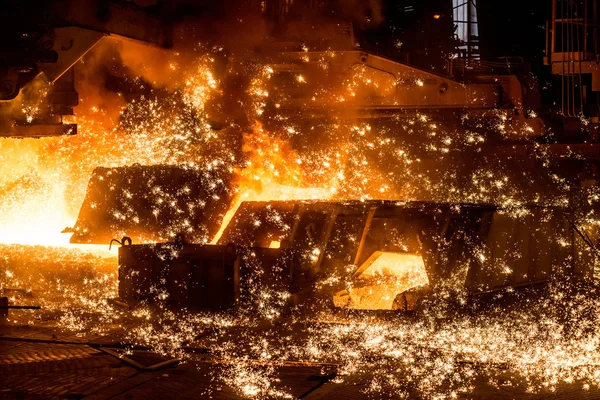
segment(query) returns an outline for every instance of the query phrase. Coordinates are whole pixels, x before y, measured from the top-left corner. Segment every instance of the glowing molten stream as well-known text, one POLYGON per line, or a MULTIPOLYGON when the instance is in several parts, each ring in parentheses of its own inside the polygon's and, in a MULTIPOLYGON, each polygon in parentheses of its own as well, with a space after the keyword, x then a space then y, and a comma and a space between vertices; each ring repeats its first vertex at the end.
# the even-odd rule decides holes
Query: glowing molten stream
POLYGON ((412 253, 401 253, 376 251, 361 266, 358 270, 352 287, 336 294, 333 299, 336 306, 341 307, 372 310, 383 309, 391 310, 394 300, 398 294, 415 287, 429 284, 423 260, 421 255, 412 253))
MULTIPOLYGON (((233 206, 225 214, 219 230, 210 243, 211 244, 217 244, 223 233, 229 224, 239 208, 242 202, 247 201, 266 201, 289 200, 310 200, 329 199, 332 195, 332 190, 323 188, 303 188, 283 185, 272 182, 267 185, 258 193, 254 190, 250 189, 245 191, 233 202, 233 206)), ((279 248, 279 242, 272 242, 270 248, 279 248)))

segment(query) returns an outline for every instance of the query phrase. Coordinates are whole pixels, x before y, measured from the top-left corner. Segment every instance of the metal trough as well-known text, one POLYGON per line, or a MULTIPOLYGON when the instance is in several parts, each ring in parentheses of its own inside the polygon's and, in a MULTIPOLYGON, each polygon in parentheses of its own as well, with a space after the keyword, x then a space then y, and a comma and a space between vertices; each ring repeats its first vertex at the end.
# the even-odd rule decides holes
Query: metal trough
MULTIPOLYGON (((446 289, 478 294, 505 288, 539 284, 566 277, 584 280, 592 275, 591 251, 572 227, 564 209, 535 206, 506 210, 491 205, 380 201, 276 201, 272 202, 246 202, 242 204, 224 232, 217 245, 188 245, 193 251, 175 253, 168 263, 163 260, 170 244, 123 247, 121 273, 131 277, 120 285, 128 285, 127 294, 143 288, 144 293, 155 292, 159 280, 178 281, 177 286, 161 285, 176 304, 192 304, 194 288, 204 287, 228 274, 214 269, 208 274, 190 273, 190 265, 202 265, 214 259, 214 252, 222 251, 230 243, 235 244, 239 274, 234 289, 214 292, 221 300, 213 300, 214 304, 229 304, 232 298, 241 299, 255 287, 266 287, 289 292, 296 303, 318 298, 327 298, 332 302, 345 307, 399 309, 414 308, 420 296, 427 292, 446 289), (365 303, 348 292, 348 298, 340 300, 340 292, 352 287, 360 298, 361 285, 377 289, 377 282, 385 282, 378 285, 385 290, 380 297, 372 297, 365 303), (180 294, 183 280, 187 286, 187 295, 180 294), (392 281, 386 279, 395 276, 397 286, 395 290, 392 281), (134 278, 136 272, 144 276, 134 278)), ((209 300, 194 303, 208 305, 209 300)))

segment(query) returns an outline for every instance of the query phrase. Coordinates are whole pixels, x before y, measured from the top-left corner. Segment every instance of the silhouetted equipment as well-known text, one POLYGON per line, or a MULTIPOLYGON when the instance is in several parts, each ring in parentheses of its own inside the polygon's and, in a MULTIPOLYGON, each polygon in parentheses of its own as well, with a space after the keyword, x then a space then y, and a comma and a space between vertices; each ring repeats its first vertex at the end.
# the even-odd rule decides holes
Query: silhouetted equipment
POLYGON ((123 300, 133 302, 148 300, 154 301, 162 300, 173 306, 197 309, 232 309, 236 307, 239 296, 239 280, 240 260, 234 245, 216 246, 172 242, 153 245, 136 244, 119 247, 119 297, 123 300))
POLYGON ((378 201, 295 201, 243 202, 216 245, 163 244, 123 246, 120 250, 120 296, 128 300, 163 299, 181 306, 221 307, 226 304, 232 307, 262 290, 277 290, 292 293, 291 301, 297 304, 314 297, 328 297, 331 305, 360 309, 413 309, 419 298, 433 291, 446 290, 464 290, 472 295, 504 288, 541 284, 568 277, 585 280, 593 273, 593 251, 572 227, 565 209, 543 207, 523 207, 513 210, 487 205, 378 201), (212 292, 211 299, 204 298, 210 286, 224 289, 212 292), (344 289, 351 282, 352 290, 344 289), (396 298, 401 295, 403 306, 396 298))
POLYGON ((145 166, 135 165, 130 167, 108 168, 99 167, 94 170, 75 226, 65 231, 72 232, 71 243, 108 243, 114 238, 129 236, 134 243, 170 241, 182 234, 190 242, 202 243, 210 241, 216 232, 218 225, 231 202, 230 186, 231 172, 216 169, 202 170, 191 167, 159 166, 145 166))
POLYGON ((42 308, 39 306, 29 306, 9 305, 9 297, 0 297, 0 323, 6 322, 9 314, 9 309, 22 310, 38 310, 42 308))
POLYGON ((598 104, 594 104, 593 110, 588 109, 588 104, 597 99, 597 94, 600 90, 600 67, 598 63, 600 51, 599 45, 598 12, 598 0, 578 0, 574 1, 560 0, 552 0, 552 20, 550 24, 547 23, 546 52, 545 63, 551 66, 552 73, 561 76, 561 95, 560 102, 562 114, 566 117, 575 118, 584 115, 592 115, 596 124, 598 121, 598 104))
MULTIPOLYGON (((324 19, 333 2, 305 0, 264 0, 262 10, 273 36, 255 49, 272 71, 264 113, 276 111, 281 120, 306 122, 339 120, 404 121, 387 133, 394 139, 413 129, 404 127, 422 119, 442 122, 448 143, 465 140, 467 133, 478 132, 482 144, 469 153, 458 150, 444 160, 451 165, 426 168, 430 182, 448 169, 455 170, 454 181, 470 180, 476 167, 501 168, 513 185, 534 188, 515 210, 499 204, 449 204, 437 202, 343 201, 244 202, 216 245, 208 245, 230 204, 230 176, 216 171, 164 166, 96 169, 71 240, 78 243, 108 243, 112 238, 131 237, 120 249, 120 295, 130 301, 162 299, 178 306, 204 308, 232 308, 259 289, 275 288, 291 293, 294 301, 324 295, 343 307, 413 309, 423 293, 457 286, 473 294, 509 287, 543 284, 557 278, 585 280, 592 276, 598 231, 578 215, 593 208, 579 197, 597 186, 600 157, 599 132, 598 8, 596 0, 552 0, 552 23, 547 28, 546 62, 561 80, 559 103, 542 104, 539 84, 526 61, 516 56, 482 61, 478 26, 487 23, 478 16, 474 1, 446 3, 453 20, 437 12, 425 17, 429 24, 459 24, 460 42, 446 54, 444 69, 412 65, 409 53, 402 62, 358 48, 352 22, 324 19), (546 176, 556 174, 557 180, 541 183, 540 163, 546 176), (314 95, 317 91, 328 92, 326 100, 314 95), (561 203, 561 207, 532 205, 561 203)), ((22 35, 6 39, 5 69, 0 70, 0 100, 15 100, 32 88, 42 72, 54 84, 52 105, 42 121, 21 121, 11 125, 7 135, 28 136, 74 132, 58 117, 70 114, 77 101, 70 67, 108 33, 165 47, 171 43, 169 25, 129 3, 97 0, 88 10, 73 1, 54 3, 54 23, 39 31, 21 31, 10 25, 6 31, 22 35)), ((359 147, 365 158, 372 157, 393 176, 402 166, 392 144, 375 154, 359 147)), ((405 8, 407 16, 415 10, 412 5, 405 8)))
POLYGON ((33 1, 14 2, 6 0, 1 3, 3 11, 0 37, 0 112, 5 119, 0 125, 0 136, 19 137, 34 137, 75 134, 78 125, 70 122, 74 107, 78 104, 78 94, 75 89, 73 66, 104 37, 111 36, 168 47, 172 45, 171 26, 156 16, 148 13, 132 2, 96 0, 83 3, 69 0, 40 3, 33 1), (22 105, 24 100, 36 103, 39 108, 34 116, 23 116, 22 105), (49 89, 39 90, 46 83, 51 83, 49 89))

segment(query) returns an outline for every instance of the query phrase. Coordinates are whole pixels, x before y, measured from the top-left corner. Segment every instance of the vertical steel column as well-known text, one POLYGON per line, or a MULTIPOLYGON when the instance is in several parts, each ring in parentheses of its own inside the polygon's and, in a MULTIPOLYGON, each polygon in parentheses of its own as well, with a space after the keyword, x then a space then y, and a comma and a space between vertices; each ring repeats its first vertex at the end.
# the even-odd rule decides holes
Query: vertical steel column
POLYGON ((598 4, 598 0, 593 0, 593 39, 592 37, 593 42, 593 46, 594 56, 598 54, 598 4))
POLYGON ((359 244, 354 261, 354 265, 358 266, 366 240, 368 234, 376 211, 378 207, 372 207, 369 211, 366 218, 365 223, 359 244))

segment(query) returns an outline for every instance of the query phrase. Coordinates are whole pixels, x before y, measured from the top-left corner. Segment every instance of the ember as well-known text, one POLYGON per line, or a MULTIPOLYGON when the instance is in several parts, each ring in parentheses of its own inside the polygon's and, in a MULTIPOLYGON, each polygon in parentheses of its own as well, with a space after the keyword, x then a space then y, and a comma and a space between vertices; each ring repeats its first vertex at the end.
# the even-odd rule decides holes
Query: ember
POLYGON ((337 294, 333 301, 339 307, 346 307, 356 309, 366 309, 370 310, 383 309, 391 310, 396 296, 412 288, 428 284, 428 280, 421 255, 403 253, 381 252, 377 251, 356 271, 357 281, 356 286, 337 294))
POLYGON ((171 398, 322 398, 424 398, 593 396, 600 394, 600 336, 597 331, 600 222, 598 39, 596 2, 547 0, 548 5, 483 1, 460 2, 264 0, 259 2, 51 1, 42 6, 31 1, 5 2, 0 73, 0 200, 0 390, 9 397, 171 398))

